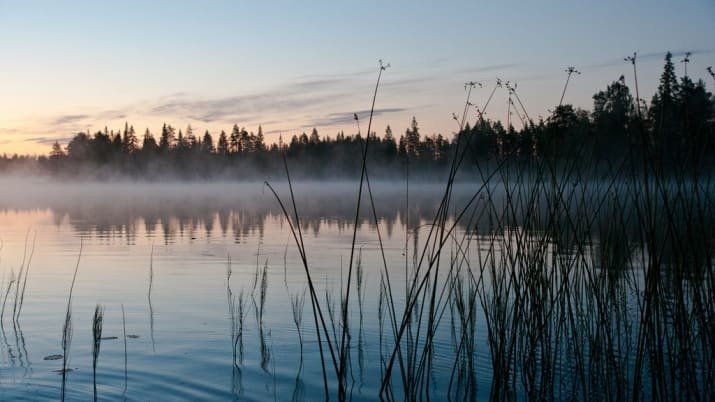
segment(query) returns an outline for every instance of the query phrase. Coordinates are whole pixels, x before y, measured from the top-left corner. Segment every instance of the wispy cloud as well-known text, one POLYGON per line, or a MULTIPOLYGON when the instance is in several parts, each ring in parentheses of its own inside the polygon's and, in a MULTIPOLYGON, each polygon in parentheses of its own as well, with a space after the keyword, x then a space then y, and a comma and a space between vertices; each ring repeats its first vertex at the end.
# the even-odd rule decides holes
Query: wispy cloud
POLYGON ((117 109, 115 110, 106 110, 98 113, 91 117, 96 119, 113 120, 120 120, 128 118, 129 109, 117 109))
MULTIPOLYGON (((332 113, 314 120, 307 124, 302 126, 303 128, 310 127, 333 126, 347 124, 354 124, 354 115, 356 114, 360 120, 366 123, 370 114, 370 110, 362 110, 357 112, 348 112, 332 113)), ((384 108, 380 109, 375 109, 373 115, 375 117, 386 114, 402 112, 409 109, 404 108, 384 108)))
MULTIPOLYGON (((631 55, 627 54, 623 57, 610 59, 608 60, 587 65, 584 67, 595 69, 617 66, 623 66, 627 65, 627 61, 624 60, 625 57, 631 55)), ((667 50, 643 53, 637 53, 637 61, 642 62, 640 61, 646 62, 658 60, 664 60, 667 50)), ((710 54, 715 52, 715 49, 697 49, 695 50, 681 50, 671 51, 671 52, 675 58, 684 57, 687 51, 693 55, 710 54)))
POLYGON ((51 123, 57 125, 72 124, 85 119, 91 116, 85 114, 69 114, 65 115, 61 115, 55 118, 51 123))
POLYGON ((206 123, 221 122, 235 122, 239 120, 253 120, 261 116, 279 116, 283 114, 299 112, 309 108, 325 104, 346 96, 344 89, 346 84, 344 79, 329 78, 325 79, 298 82, 289 84, 260 93, 204 99, 196 98, 186 94, 181 94, 174 97, 166 97, 157 101, 147 112, 154 115, 183 116, 206 123))
POLYGON ((0 134, 16 134, 20 132, 21 131, 15 128, 0 128, 0 134))
POLYGON ((382 90, 390 90, 390 91, 407 89, 416 90, 426 85, 438 85, 442 83, 429 76, 422 76, 420 77, 412 78, 408 78, 393 80, 386 80, 380 83, 382 90))
POLYGON ((327 79, 349 79, 364 76, 371 74, 376 73, 377 67, 373 68, 360 70, 355 71, 342 73, 324 74, 312 74, 304 75, 297 78, 300 80, 313 80, 318 79, 322 80, 327 79))
MULTIPOLYGON (((108 110, 104 110, 91 114, 87 113, 77 114, 64 114, 52 117, 46 120, 43 128, 33 130, 35 134, 56 134, 61 135, 69 133, 74 133, 86 130, 96 126, 98 122, 104 122, 114 120, 120 120, 128 118, 128 110, 124 109, 112 109, 108 110)), ((54 142, 54 138, 47 141, 54 142)))
POLYGON ((495 72, 499 72, 507 70, 512 70, 523 65, 519 63, 505 63, 503 64, 498 64, 479 66, 471 67, 457 70, 456 73, 480 73, 495 72))
POLYGON ((538 72, 524 74, 513 77, 504 77, 506 81, 510 81, 512 84, 521 82, 534 81, 547 81, 557 79, 565 76, 565 73, 559 72, 546 72, 542 73, 538 72))
POLYGON ((50 136, 41 136, 37 137, 26 138, 27 141, 37 143, 43 145, 52 145, 56 142, 59 142, 61 144, 66 144, 71 140, 73 136, 60 136, 56 137, 50 136))
MULTIPOLYGON (((228 128, 235 123, 256 129, 257 125, 262 124, 265 134, 287 133, 312 127, 354 126, 353 116, 356 110, 361 120, 366 121, 370 110, 349 109, 354 104, 356 91, 365 91, 365 79, 368 74, 376 73, 376 69, 320 76, 305 76, 298 80, 254 93, 212 97, 184 92, 176 92, 141 102, 136 102, 130 106, 99 110, 88 109, 77 112, 50 116, 32 129, 25 131, 25 141, 51 146, 56 140, 66 144, 77 132, 101 130, 105 125, 111 125, 116 129, 116 124, 127 120, 136 125, 141 123, 141 119, 154 121, 166 119, 167 124, 188 120, 207 125, 209 129, 224 125, 228 128)), ((381 85, 381 91, 404 94, 422 90, 432 82, 428 77, 406 77, 384 80, 381 85)), ((378 116, 407 111, 412 105, 376 109, 374 115, 378 116)))
MULTIPOLYGON (((687 52, 691 52, 691 55, 696 55, 714 53, 715 49, 698 49, 694 50, 682 50, 670 51, 674 57, 684 57, 687 52)), ((638 59, 653 60, 664 60, 667 51, 663 51, 659 52, 652 52, 648 53, 638 54, 638 59)))
POLYGON ((279 128, 275 128, 277 129, 267 130, 269 131, 264 131, 264 134, 268 135, 277 134, 286 134, 291 130, 279 128))

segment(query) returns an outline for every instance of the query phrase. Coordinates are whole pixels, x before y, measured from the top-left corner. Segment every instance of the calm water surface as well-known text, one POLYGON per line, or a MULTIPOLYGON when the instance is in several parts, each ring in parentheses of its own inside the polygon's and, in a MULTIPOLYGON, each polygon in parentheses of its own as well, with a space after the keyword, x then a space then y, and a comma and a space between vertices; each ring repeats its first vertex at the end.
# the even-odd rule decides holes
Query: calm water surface
MULTIPOLYGON (((260 184, 68 184, 9 179, 0 198, 0 271, 2 275, 2 298, 8 293, 0 343, 0 399, 59 399, 62 361, 45 358, 62 353, 62 332, 74 267, 79 264, 71 306, 73 330, 66 387, 68 399, 85 400, 92 398, 92 316, 97 303, 105 310, 100 354, 97 367, 97 392, 100 399, 221 399, 274 400, 323 398, 322 377, 309 300, 303 310, 303 364, 290 298, 306 291, 305 275, 287 225, 273 196, 260 184), (246 300, 243 359, 234 365, 229 298, 244 293, 246 300), (19 319, 13 321, 14 291, 6 292, 24 261, 30 261, 25 298, 19 319), (262 267, 267 267, 267 291, 261 331, 257 319, 262 267), (125 355, 123 323, 127 334, 125 355)), ((357 187, 352 183, 325 185, 299 183, 295 186, 308 258, 321 295, 337 300, 348 266, 357 187)), ((397 277, 404 278, 405 248, 410 257, 438 203, 441 186, 412 187, 406 200, 404 184, 376 184, 376 202, 387 262, 397 277)), ((382 265, 376 233, 366 202, 356 238, 365 272, 364 330, 360 346, 355 339, 353 400, 377 400, 380 376, 377 308, 379 276, 382 265)), ((446 387, 453 362, 439 357, 454 350, 447 329, 435 341, 435 388, 446 387)), ((279 183, 276 187, 286 197, 287 185, 279 183)), ((396 295, 404 295, 404 289, 396 289, 396 295)), ((488 387, 488 378, 480 386, 488 387)))

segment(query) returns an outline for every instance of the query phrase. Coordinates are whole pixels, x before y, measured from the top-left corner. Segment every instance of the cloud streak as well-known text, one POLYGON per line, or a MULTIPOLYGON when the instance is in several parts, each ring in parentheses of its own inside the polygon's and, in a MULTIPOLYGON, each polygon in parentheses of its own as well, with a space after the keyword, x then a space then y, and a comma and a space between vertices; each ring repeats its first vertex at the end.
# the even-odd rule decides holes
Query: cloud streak
POLYGON ((65 144, 69 142, 74 136, 64 136, 56 137, 42 136, 36 137, 28 138, 27 141, 37 143, 43 145, 52 145, 56 142, 59 142, 61 144, 65 144))
MULTIPOLYGON (((370 110, 362 110, 357 112, 349 112, 331 113, 323 117, 316 119, 309 123, 303 126, 303 128, 314 127, 331 126, 347 124, 354 124, 354 116, 356 113, 360 120, 365 122, 366 124, 370 114, 370 110)), ((397 113, 409 110, 405 108, 384 108, 380 109, 375 109, 373 115, 375 117, 392 113, 397 113)))
POLYGON ((510 70, 522 66, 522 64, 516 63, 506 63, 502 64, 498 64, 479 66, 471 68, 468 68, 457 70, 457 73, 477 73, 498 72, 506 70, 510 70))
MULTIPOLYGON (((630 63, 623 59, 627 56, 631 56, 628 54, 621 58, 616 58, 584 66, 587 68, 597 69, 618 66, 624 66, 630 63)), ((637 53, 637 62, 645 61, 646 62, 657 60, 664 60, 665 56, 668 51, 664 49, 664 51, 641 53, 637 53)), ((691 55, 708 54, 715 52, 715 49, 697 49, 695 50, 681 50, 671 51, 673 57, 684 57, 686 53, 690 51, 691 55)))
POLYGON ((346 96, 344 90, 347 83, 345 79, 326 78, 293 83, 267 91, 253 94, 222 97, 210 99, 197 99, 185 94, 164 98, 149 108, 148 114, 163 116, 184 116, 204 123, 225 122, 235 122, 239 120, 251 120, 264 115, 278 116, 304 110, 325 104, 346 96))
MULTIPOLYGON (((55 142, 66 143, 78 132, 101 130, 106 125, 114 126, 127 120, 136 126, 142 119, 155 122, 163 120, 171 124, 187 119, 200 128, 203 123, 212 133, 224 125, 229 129, 231 124, 250 126, 263 125, 264 134, 287 133, 312 127, 355 127, 353 116, 356 112, 365 125, 369 116, 369 110, 351 109, 356 100, 354 94, 366 91, 363 80, 376 69, 366 70, 348 73, 309 77, 250 94, 209 97, 178 91, 149 100, 135 103, 130 106, 91 111, 83 110, 79 113, 68 113, 51 116, 34 129, 28 130, 24 141, 49 146, 55 142)), ((428 77, 398 77, 383 81, 381 91, 387 90, 391 95, 411 93, 432 82, 428 77)), ((388 107, 375 109, 374 117, 407 111, 411 105, 399 105, 402 107, 388 107)))
POLYGON ((72 124, 90 117, 89 115, 85 114, 70 114, 66 115, 62 115, 55 118, 52 122, 52 124, 57 125, 72 124))

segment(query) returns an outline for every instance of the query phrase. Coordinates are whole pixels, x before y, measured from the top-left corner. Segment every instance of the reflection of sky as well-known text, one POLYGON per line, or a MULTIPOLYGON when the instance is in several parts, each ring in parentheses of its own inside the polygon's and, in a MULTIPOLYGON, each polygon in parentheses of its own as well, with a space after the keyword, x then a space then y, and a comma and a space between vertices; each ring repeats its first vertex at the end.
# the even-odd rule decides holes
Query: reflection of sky
MULTIPOLYGON (((234 297, 244 297, 246 312, 244 323, 245 360, 241 364, 246 398, 260 400, 273 398, 273 387, 278 383, 277 400, 289 400, 299 363, 299 343, 292 317, 290 297, 304 293, 306 279, 294 243, 289 239, 286 225, 276 216, 264 216, 260 228, 245 220, 250 213, 235 211, 227 215, 228 235, 224 236, 216 215, 210 239, 205 233, 207 219, 200 216, 186 217, 181 209, 166 215, 171 239, 164 243, 162 217, 153 225, 144 225, 151 217, 140 207, 132 221, 130 209, 122 217, 118 206, 109 201, 95 210, 115 215, 82 215, 92 209, 80 205, 76 211, 30 208, 21 210, 0 208, 0 237, 4 241, 0 256, 0 273, 4 289, 24 259, 26 230, 30 227, 30 245, 36 232, 36 242, 30 268, 22 319, 17 324, 11 321, 13 297, 8 300, 4 330, 0 334, 3 400, 39 399, 54 400, 59 395, 60 377, 56 372, 62 362, 42 358, 62 352, 60 345, 69 289, 81 246, 82 250, 72 301, 73 334, 71 352, 70 394, 73 400, 91 400, 92 368, 92 314, 97 303, 105 308, 97 384, 105 398, 120 399, 124 369, 124 317, 128 336, 128 399, 147 399, 159 394, 168 399, 226 400, 231 399, 232 346, 227 283, 234 297), (256 266, 267 267, 267 293, 263 326, 266 334, 260 334, 255 316, 260 290, 254 289, 256 266), (260 337, 269 345, 277 377, 266 375, 260 368, 260 337), (231 277, 227 279, 227 256, 231 257, 231 277), (234 230, 241 232, 236 242, 234 230)), ((380 379, 377 334, 378 287, 382 262, 373 228, 363 224, 356 240, 365 272, 365 338, 365 382, 361 400, 374 397, 380 379)), ((347 268, 352 231, 333 223, 321 225, 319 235, 308 234, 304 237, 310 263, 323 297, 329 291, 337 296, 347 268)), ((310 396, 321 392, 319 355, 315 341, 305 343, 303 376, 310 396)), ((383 236, 388 264, 403 267, 404 232, 396 231, 393 237, 383 236)), ((309 300, 303 308, 303 337, 314 339, 309 300)), ((445 328, 440 357, 452 351, 445 328)), ((394 290, 399 301, 402 297, 402 288, 394 290)))
MULTIPOLYGON (((79 185, 68 183, 48 183, 40 180, 23 185, 10 179, 0 182, 5 187, 23 190, 0 195, 0 225, 4 230, 19 233, 38 227, 70 228, 77 236, 98 238, 129 245, 136 244, 138 238, 150 237, 162 245, 183 241, 211 242, 212 238, 222 238, 238 244, 251 237, 271 237, 276 233, 266 233, 266 227, 285 226, 281 210, 273 195, 259 183, 226 184, 222 183, 167 184, 87 183, 79 185)), ((317 236, 322 228, 328 227, 340 231, 349 231, 354 219, 357 184, 335 182, 327 187, 312 183, 296 183, 295 194, 302 228, 308 235, 317 236)), ((443 188, 437 185, 412 186, 407 212, 403 187, 390 183, 374 182, 372 186, 377 216, 387 236, 391 236, 395 230, 405 233, 400 227, 407 221, 413 226, 433 219, 443 188)), ((371 226, 374 221, 367 195, 363 197, 360 225, 371 226)), ((466 205, 472 193, 467 187, 456 190, 453 205, 466 205)), ((285 203, 290 206, 286 183, 273 183, 285 203)))
MULTIPOLYGON (((141 135, 147 126, 156 134, 164 121, 183 129, 190 123, 196 132, 228 130, 235 122, 254 132, 261 123, 269 142, 317 127, 322 135, 356 131, 351 115, 369 107, 379 57, 391 62, 393 68, 385 75, 377 106, 382 112, 374 125, 379 134, 390 123, 395 133, 401 134, 415 115, 426 135, 437 132, 448 135, 456 128, 450 117, 463 103, 463 81, 484 79, 486 88, 476 93, 475 103, 482 104, 495 77, 519 82, 518 90, 532 117, 543 115, 559 100, 567 65, 575 65, 583 74, 571 83, 566 101, 590 108, 592 94, 622 74, 631 79, 631 70, 621 59, 636 50, 641 54, 639 75, 642 92, 648 99, 656 86, 663 54, 667 49, 677 53, 692 50, 691 76, 706 77, 705 67, 715 63, 711 41, 713 2, 693 0, 684 2, 646 1, 608 1, 595 4, 576 1, 492 3, 456 1, 448 5, 420 2, 360 2, 350 6, 329 2, 268 2, 134 2, 118 4, 77 1, 72 4, 38 1, 12 3, 0 0, 0 152, 46 152, 53 140, 65 140, 78 130, 120 129, 128 119, 141 135)), ((492 119, 502 119, 506 112, 506 94, 497 94, 487 113, 492 119)))

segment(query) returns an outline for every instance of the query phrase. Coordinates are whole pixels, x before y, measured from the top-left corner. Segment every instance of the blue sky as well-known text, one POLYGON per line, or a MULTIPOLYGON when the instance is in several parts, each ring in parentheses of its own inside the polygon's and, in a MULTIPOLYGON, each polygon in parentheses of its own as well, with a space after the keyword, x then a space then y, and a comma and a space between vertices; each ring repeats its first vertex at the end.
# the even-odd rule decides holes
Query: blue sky
MULTIPOLYGON (((235 123, 254 132, 261 123, 269 141, 317 128, 322 135, 357 131, 351 114, 369 109, 379 59, 391 62, 378 95, 374 129, 381 134, 388 123, 400 135, 415 115, 424 134, 440 133, 449 136, 457 129, 451 113, 462 111, 465 80, 483 81, 485 87, 473 94, 476 105, 485 102, 496 77, 518 83, 517 90, 531 117, 544 116, 559 100, 566 75, 564 69, 572 64, 583 73, 570 83, 565 101, 590 110, 593 94, 623 74, 632 84, 632 69, 621 59, 637 50, 639 54, 639 84, 644 97, 649 99, 656 87, 665 51, 672 50, 681 61, 683 52, 692 51, 689 75, 705 79, 710 89, 715 84, 704 69, 715 64, 715 2, 710 1, 459 1, 443 2, 411 1, 322 1, 300 2, 186 1, 118 2, 74 1, 0 1, 0 152, 45 153, 54 140, 65 141, 78 131, 121 128, 127 120, 141 133, 147 128, 156 133, 164 121, 182 129, 190 123, 196 132, 228 130, 235 123)), ((507 92, 498 91, 489 107, 486 117, 505 120, 507 92)), ((680 75, 684 65, 676 63, 680 75)))

